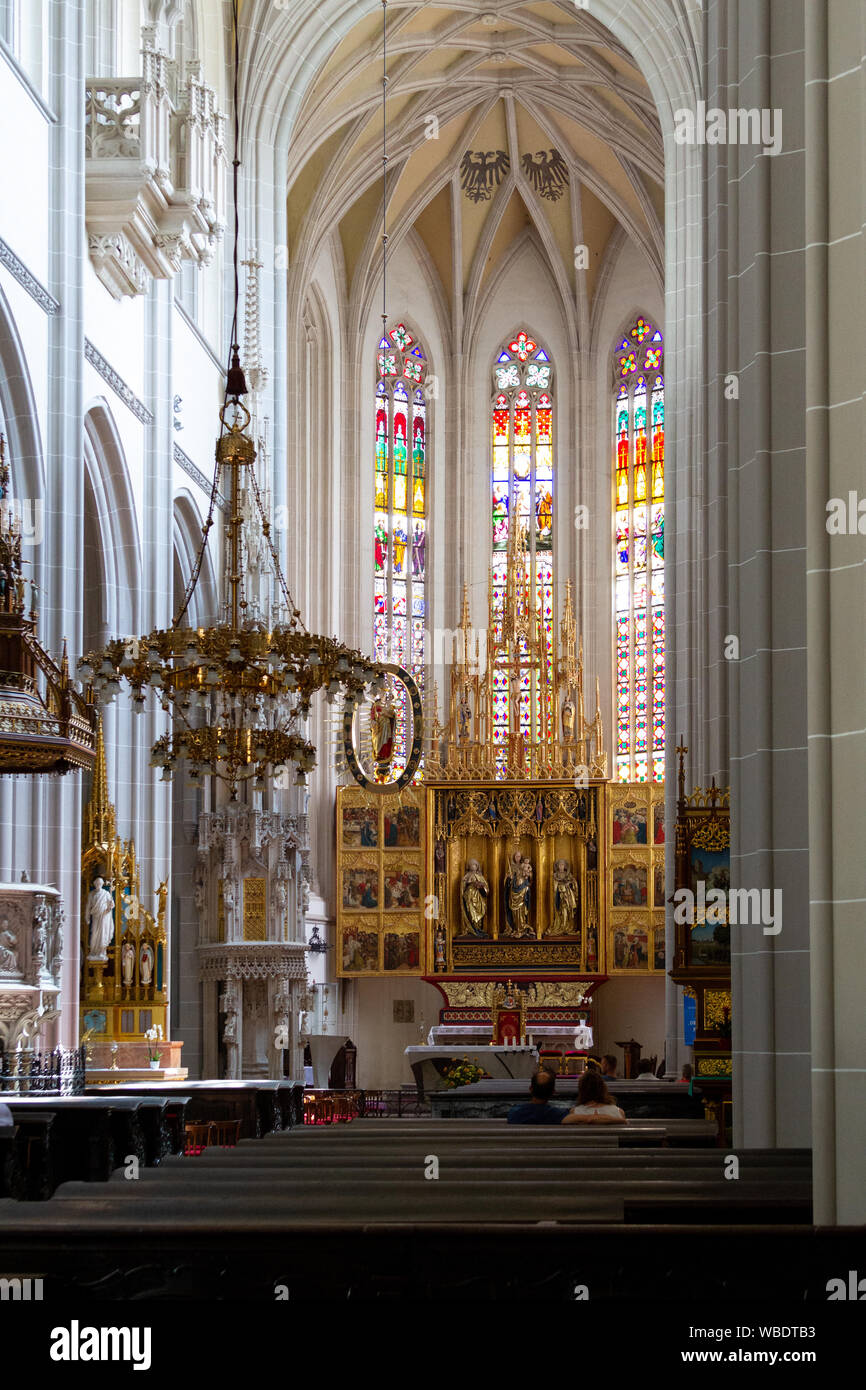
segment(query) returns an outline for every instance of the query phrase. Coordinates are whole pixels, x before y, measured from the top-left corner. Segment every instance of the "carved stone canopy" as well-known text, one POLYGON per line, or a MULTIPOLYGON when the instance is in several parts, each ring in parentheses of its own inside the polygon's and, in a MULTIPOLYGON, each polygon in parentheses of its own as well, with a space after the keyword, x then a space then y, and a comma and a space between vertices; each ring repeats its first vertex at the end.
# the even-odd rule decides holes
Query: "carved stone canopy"
POLYGON ((262 979, 306 980, 304 943, 240 942, 207 945, 199 947, 200 980, 262 979))
POLYGON ((284 815, 274 811, 255 809, 242 806, 225 808, 201 815, 199 826, 199 853, 212 849, 221 849, 227 841, 239 843, 246 840, 251 855, 255 856, 274 839, 285 839, 285 855, 292 850, 305 848, 306 842, 307 817, 303 815, 284 815))

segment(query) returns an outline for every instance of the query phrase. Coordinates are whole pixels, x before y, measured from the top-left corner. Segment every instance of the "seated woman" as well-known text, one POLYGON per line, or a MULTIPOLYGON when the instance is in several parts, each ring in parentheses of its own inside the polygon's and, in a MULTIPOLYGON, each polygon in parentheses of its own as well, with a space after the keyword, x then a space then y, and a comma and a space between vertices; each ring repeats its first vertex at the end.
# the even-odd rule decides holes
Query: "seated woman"
POLYGON ((578 1086, 578 1104, 562 1121, 562 1125, 577 1124, 620 1124, 627 1123, 623 1110, 615 1105, 604 1078, 600 1072, 587 1070, 581 1075, 578 1086))

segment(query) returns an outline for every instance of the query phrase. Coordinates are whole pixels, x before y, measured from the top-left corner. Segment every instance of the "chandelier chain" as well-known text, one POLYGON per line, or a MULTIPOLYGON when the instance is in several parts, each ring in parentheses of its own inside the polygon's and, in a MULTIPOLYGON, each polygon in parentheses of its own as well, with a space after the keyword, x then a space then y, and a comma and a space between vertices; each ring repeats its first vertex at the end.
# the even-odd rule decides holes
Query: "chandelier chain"
POLYGON ((386 289, 387 255, 387 165, 388 161, 386 111, 388 78, 387 73, 387 0, 382 0, 383 14, 382 49, 383 68, 382 83, 382 147, 383 181, 382 240, 382 319, 384 336, 387 324, 386 289))

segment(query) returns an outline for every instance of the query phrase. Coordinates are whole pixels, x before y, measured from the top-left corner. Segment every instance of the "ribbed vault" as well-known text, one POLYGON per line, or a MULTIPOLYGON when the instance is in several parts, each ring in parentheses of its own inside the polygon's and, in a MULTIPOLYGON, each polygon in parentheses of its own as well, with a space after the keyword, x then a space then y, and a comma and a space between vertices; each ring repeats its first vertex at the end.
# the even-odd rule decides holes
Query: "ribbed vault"
MULTIPOLYGON (((388 152, 387 215, 391 250, 413 233, 427 250, 446 304, 468 329, 475 304, 516 239, 530 231, 542 249, 564 301, 574 305, 579 338, 586 340, 597 280, 612 238, 629 237, 643 250, 660 283, 663 275, 664 160, 661 130, 650 89, 625 49, 592 14, 569 3, 505 3, 489 10, 470 0, 446 6, 412 3, 388 5, 388 152), (465 172, 466 153, 494 168, 487 180, 465 172), (545 196, 544 169, 553 163, 560 173, 553 197, 545 196)), ((308 81, 295 121, 288 159, 288 246, 290 262, 304 264, 337 227, 350 295, 356 305, 368 304, 378 285, 382 199, 382 10, 360 17, 308 81)))

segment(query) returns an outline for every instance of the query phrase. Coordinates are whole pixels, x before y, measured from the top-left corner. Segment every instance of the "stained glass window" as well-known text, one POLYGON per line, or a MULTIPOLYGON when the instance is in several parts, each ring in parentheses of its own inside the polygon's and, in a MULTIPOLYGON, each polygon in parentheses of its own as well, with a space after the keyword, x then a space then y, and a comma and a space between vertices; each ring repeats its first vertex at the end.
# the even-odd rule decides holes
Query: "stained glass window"
MULTIPOLYGON (((379 660, 406 665, 423 690, 425 633, 427 624, 425 587, 427 526, 426 485, 427 417, 424 387, 427 365, 423 349, 405 325, 399 322, 384 335, 378 346, 375 396, 374 501, 374 653, 379 660)), ((399 684, 396 689, 398 712, 394 767, 401 772, 407 760, 405 693, 399 684)))
MULTIPOLYGON (((552 662, 554 481, 553 476, 553 432, 554 428, 553 369, 548 354, 522 329, 502 348, 493 370, 492 433, 492 590, 497 639, 501 634, 501 618, 504 606, 510 525, 518 525, 525 540, 526 589, 541 616, 548 657, 552 662)), ((535 677, 524 669, 519 690, 510 688, 510 678, 504 662, 494 670, 493 711, 493 737, 506 753, 510 727, 512 732, 517 721, 528 742, 536 742, 541 732, 541 720, 552 716, 543 712, 535 677)))
POLYGON ((614 376, 618 384, 614 410, 614 573, 616 729, 615 774, 618 781, 663 781, 665 732, 664 481, 664 416, 663 337, 649 320, 639 317, 614 352, 614 376))

